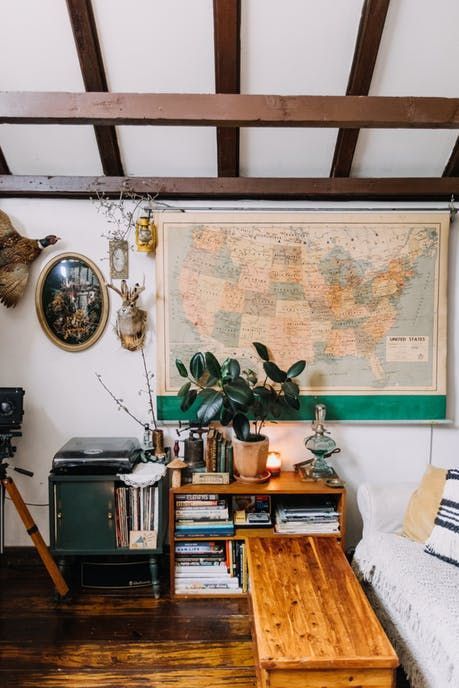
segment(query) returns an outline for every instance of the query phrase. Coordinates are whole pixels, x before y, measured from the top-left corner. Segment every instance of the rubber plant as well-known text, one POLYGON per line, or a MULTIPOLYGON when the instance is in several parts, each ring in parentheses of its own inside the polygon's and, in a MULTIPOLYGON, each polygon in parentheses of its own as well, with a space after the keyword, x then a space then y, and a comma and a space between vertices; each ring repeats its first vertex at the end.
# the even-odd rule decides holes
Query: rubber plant
POLYGON ((263 439, 262 430, 266 420, 279 418, 284 409, 300 410, 299 385, 293 380, 302 373, 305 367, 305 360, 300 360, 294 363, 285 371, 270 359, 268 348, 260 342, 252 342, 262 362, 265 375, 263 381, 259 381, 256 372, 250 369, 242 370, 239 361, 234 358, 228 358, 221 364, 212 352, 197 352, 190 358, 189 371, 180 359, 176 359, 176 366, 180 376, 187 379, 177 394, 181 399, 181 410, 186 413, 193 405, 197 405, 196 418, 203 426, 214 420, 219 420, 224 427, 231 424, 238 440, 255 442, 263 439))

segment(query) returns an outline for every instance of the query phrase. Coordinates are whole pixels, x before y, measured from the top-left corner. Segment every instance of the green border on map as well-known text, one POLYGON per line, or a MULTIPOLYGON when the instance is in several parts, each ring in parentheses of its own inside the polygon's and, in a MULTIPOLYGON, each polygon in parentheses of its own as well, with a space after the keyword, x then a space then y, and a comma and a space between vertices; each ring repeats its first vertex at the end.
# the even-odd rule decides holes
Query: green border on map
MULTIPOLYGON (((378 421, 415 421, 442 420, 446 418, 446 395, 313 395, 300 397, 300 408, 299 412, 285 413, 278 420, 310 420, 314 418, 314 406, 318 403, 326 404, 327 411, 327 420, 378 421)), ((157 396, 157 412, 159 420, 194 420, 195 408, 184 413, 180 410, 180 399, 175 396, 157 396)))

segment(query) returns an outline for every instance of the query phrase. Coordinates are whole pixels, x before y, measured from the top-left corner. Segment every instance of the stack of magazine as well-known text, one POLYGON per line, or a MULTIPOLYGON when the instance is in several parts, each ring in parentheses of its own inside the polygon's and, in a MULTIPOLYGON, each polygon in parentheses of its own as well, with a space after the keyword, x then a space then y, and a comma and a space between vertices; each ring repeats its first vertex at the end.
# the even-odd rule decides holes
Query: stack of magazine
POLYGON ((234 524, 229 512, 228 500, 216 494, 194 494, 176 494, 175 529, 176 537, 199 537, 220 536, 224 537, 234 535, 234 524))
POLYGON ((180 594, 239 594, 247 589, 247 568, 244 542, 193 542, 175 543, 175 593, 180 594))
POLYGON ((339 532, 339 514, 332 502, 327 501, 308 503, 293 500, 286 502, 281 501, 276 505, 275 516, 275 531, 284 534, 330 534, 339 532))

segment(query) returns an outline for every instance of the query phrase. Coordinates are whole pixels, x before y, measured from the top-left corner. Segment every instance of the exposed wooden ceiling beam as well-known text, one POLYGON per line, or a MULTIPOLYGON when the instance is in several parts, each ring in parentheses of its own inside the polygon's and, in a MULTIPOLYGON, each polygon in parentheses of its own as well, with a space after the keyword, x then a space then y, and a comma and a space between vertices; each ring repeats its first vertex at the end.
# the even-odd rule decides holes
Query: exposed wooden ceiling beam
POLYGON ((459 197, 459 177, 427 178, 377 178, 373 179, 353 178, 257 178, 235 177, 218 178, 114 177, 14 176, 16 175, 0 176, 0 197, 45 197, 90 198, 98 192, 111 196, 119 196, 121 191, 131 191, 140 194, 158 195, 162 198, 193 198, 208 199, 212 198, 292 199, 334 199, 355 200, 359 199, 400 200, 449 200, 452 194, 459 197))
POLYGON ((0 123, 140 125, 228 126, 232 127, 249 126, 373 128, 459 128, 459 98, 421 97, 329 96, 298 96, 223 94, 166 94, 120 93, 2 92, 0 96, 0 123))
MULTIPOLYGON (((240 27, 241 7, 240 0, 213 0, 214 32, 215 80, 217 93, 239 93, 240 89, 240 27)), ((225 127, 217 127, 217 157, 218 177, 239 176, 239 130, 225 127)))
POLYGON ((443 177, 450 177, 459 176, 459 137, 458 137, 455 144, 453 151, 443 173, 443 177))
MULTIPOLYGON (((365 0, 362 11, 358 34, 346 92, 347 95, 368 95, 370 87, 390 0, 365 0)), ((331 177, 349 176, 351 168, 359 133, 359 129, 339 129, 331 170, 331 177)))
MULTIPOLYGON (((103 92, 108 90, 105 72, 91 0, 67 0, 67 6, 76 46, 83 79, 86 90, 92 92, 103 92)), ((108 175, 122 176, 124 174, 121 159, 115 128, 95 126, 95 134, 104 173, 108 175)))
POLYGON ((8 175, 11 173, 5 157, 1 148, 0 146, 0 175, 8 175))

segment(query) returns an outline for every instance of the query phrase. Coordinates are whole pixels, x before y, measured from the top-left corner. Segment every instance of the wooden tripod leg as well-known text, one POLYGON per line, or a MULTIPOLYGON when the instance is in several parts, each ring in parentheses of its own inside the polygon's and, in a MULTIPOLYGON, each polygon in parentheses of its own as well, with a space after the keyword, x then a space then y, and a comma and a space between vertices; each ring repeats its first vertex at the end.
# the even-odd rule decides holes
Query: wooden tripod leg
POLYGON ((55 586, 60 596, 63 597, 70 591, 68 587, 48 549, 25 503, 13 480, 9 477, 1 480, 4 487, 11 499, 17 511, 41 558, 43 563, 55 586))

